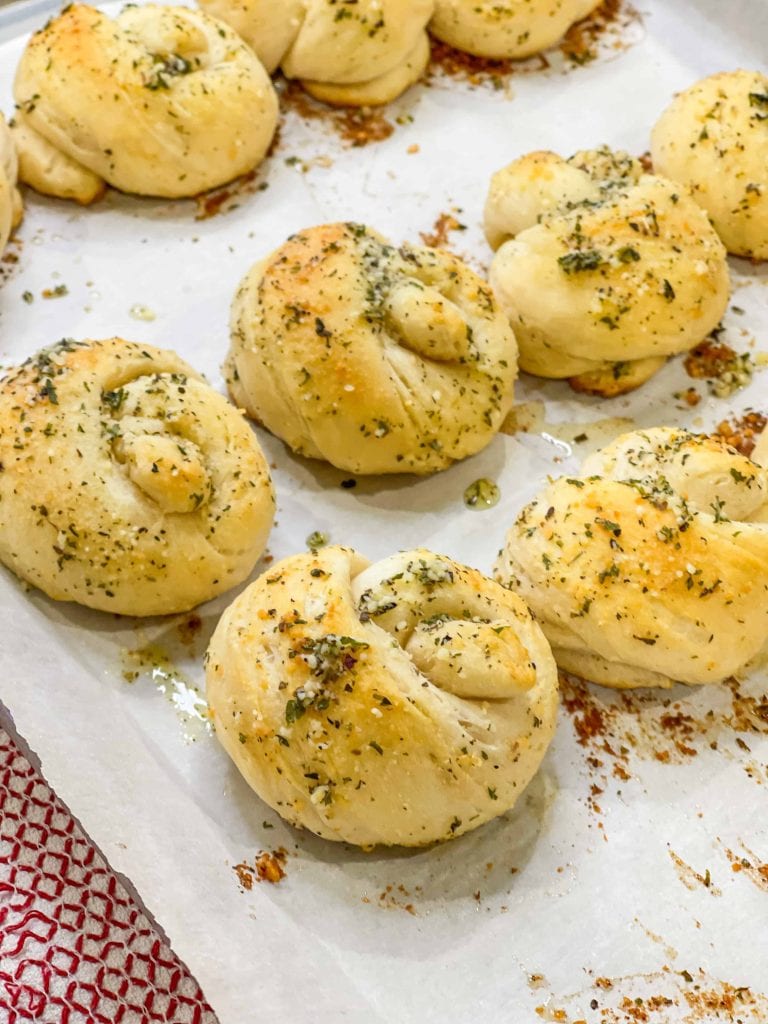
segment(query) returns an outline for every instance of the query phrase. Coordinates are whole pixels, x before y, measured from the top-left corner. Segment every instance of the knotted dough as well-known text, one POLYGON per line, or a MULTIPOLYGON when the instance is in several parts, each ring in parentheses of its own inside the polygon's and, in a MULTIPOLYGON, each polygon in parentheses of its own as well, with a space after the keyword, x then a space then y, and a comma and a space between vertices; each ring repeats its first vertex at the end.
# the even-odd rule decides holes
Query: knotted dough
POLYGON ((232 314, 232 344, 225 372, 233 400, 301 455, 325 460, 340 468, 366 474, 404 472, 429 474, 477 452, 491 441, 509 410, 516 371, 516 340, 489 289, 459 258, 439 250, 407 246, 397 249, 364 225, 341 223, 302 230, 248 273, 236 294, 232 314))
POLYGON ((32 36, 20 60, 13 91, 18 108, 15 129, 21 180, 43 193, 88 203, 101 196, 106 183, 128 193, 171 198, 191 196, 224 183, 252 170, 264 158, 277 125, 278 103, 270 79, 256 56, 227 25, 198 11, 182 7, 128 6, 113 19, 88 5, 73 4, 32 36))
POLYGON ((377 844, 418 846, 465 833, 511 808, 538 768, 554 731, 558 700, 557 670, 546 640, 522 600, 478 572, 422 549, 398 554, 372 565, 352 549, 333 547, 284 559, 253 583, 225 612, 212 638, 207 657, 207 695, 219 739, 251 787, 283 817, 326 838, 367 846, 377 844))
POLYGON ((485 58, 523 58, 542 51, 557 42, 575 22, 587 16, 600 4, 601 0, 506 0, 502 3, 491 0, 436 0, 435 12, 429 27, 434 36, 457 49, 485 58))
POLYGON ((652 131, 651 150, 656 171, 681 184, 706 211, 730 253, 761 259, 768 259, 768 75, 755 71, 739 70, 716 74, 702 80, 677 95, 660 117, 652 131))
POLYGON ((430 51, 426 27, 434 8, 434 0, 357 0, 353 3, 338 3, 334 0, 198 0, 205 10, 230 24, 251 45, 270 72, 280 66, 287 78, 298 79, 309 93, 322 101, 337 105, 382 105, 394 99, 417 81, 427 67, 430 51))
POLYGON ((54 598, 118 613, 148 616, 188 610, 236 585, 248 576, 265 546, 274 513, 274 498, 265 459, 245 419, 174 353, 113 338, 104 341, 78 342, 66 340, 33 356, 0 383, 0 559, 18 575, 54 598))
POLYGON ((496 567, 497 578, 514 589, 530 605, 550 642, 559 666, 582 677, 619 688, 650 685, 669 686, 674 680, 691 684, 719 682, 738 671, 761 650, 768 637, 768 472, 718 439, 667 427, 628 433, 586 460, 578 478, 561 478, 550 484, 520 515, 508 535, 496 567))
POLYGON ((493 176, 485 210, 486 235, 496 252, 491 269, 491 283, 514 328, 519 343, 521 368, 540 377, 569 378, 575 389, 608 396, 637 388, 663 365, 669 356, 690 350, 717 326, 729 301, 729 276, 725 249, 704 213, 677 184, 644 172, 640 163, 626 154, 603 149, 578 153, 566 161, 552 152, 535 152, 517 160, 493 176))

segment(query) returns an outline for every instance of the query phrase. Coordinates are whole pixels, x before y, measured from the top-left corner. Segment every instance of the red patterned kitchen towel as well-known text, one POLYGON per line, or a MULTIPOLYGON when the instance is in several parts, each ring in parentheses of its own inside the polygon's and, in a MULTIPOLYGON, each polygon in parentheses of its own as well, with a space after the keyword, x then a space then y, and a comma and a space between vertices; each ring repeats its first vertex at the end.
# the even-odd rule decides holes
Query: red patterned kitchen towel
POLYGON ((51 790, 18 740, 0 727, 0 1024, 142 1024, 159 1021, 168 1024, 216 1024, 216 1018, 196 981, 172 951, 168 943, 65 806, 51 790))

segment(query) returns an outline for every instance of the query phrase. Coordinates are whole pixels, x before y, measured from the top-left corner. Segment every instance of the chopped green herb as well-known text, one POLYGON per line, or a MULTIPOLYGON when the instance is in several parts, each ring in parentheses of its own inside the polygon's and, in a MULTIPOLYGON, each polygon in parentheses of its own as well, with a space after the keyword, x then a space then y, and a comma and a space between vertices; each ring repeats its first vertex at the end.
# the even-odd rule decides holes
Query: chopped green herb
POLYGON ((558 263, 565 273, 569 274, 587 271, 592 271, 598 269, 604 265, 605 261, 599 251, 594 249, 588 250, 579 250, 568 253, 558 258, 558 263))
POLYGON ((125 389, 121 387, 119 389, 108 391, 102 393, 102 402, 114 411, 119 409, 127 396, 127 393, 125 389))
POLYGON ((307 548, 314 553, 321 548, 327 545, 329 539, 327 535, 320 531, 314 531, 306 537, 307 548))
POLYGON ((619 524, 609 520, 600 517, 596 517, 595 522, 596 524, 602 526, 607 531, 617 537, 621 535, 622 530, 619 524))
POLYGON ((51 404, 58 405, 58 396, 54 385, 51 379, 47 377, 40 391, 40 396, 49 400, 51 404))
POLYGON ((144 87, 151 91, 156 91, 162 89, 169 89, 174 78, 189 74, 193 69, 192 63, 179 55, 174 53, 167 55, 153 55, 153 66, 144 81, 144 87))

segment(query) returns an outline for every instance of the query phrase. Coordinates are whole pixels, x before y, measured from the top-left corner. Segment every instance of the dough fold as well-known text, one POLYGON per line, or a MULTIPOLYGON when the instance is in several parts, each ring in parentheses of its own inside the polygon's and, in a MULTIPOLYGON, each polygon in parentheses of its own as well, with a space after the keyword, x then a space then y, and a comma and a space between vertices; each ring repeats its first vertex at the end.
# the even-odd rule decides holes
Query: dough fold
POLYGON ((252 170, 264 158, 277 125, 278 103, 270 78, 254 54, 227 25, 201 12, 182 7, 129 6, 113 19, 88 5, 72 4, 31 37, 17 69, 13 92, 17 105, 15 140, 19 151, 21 179, 39 191, 86 204, 98 199, 107 184, 127 193, 168 198, 189 197, 225 183, 252 170))
POLYGON ((644 173, 641 164, 624 153, 603 149, 580 152, 566 160, 551 152, 534 152, 513 162, 493 177, 484 212, 487 240, 497 251, 491 266, 491 284, 518 337, 521 369, 542 377, 569 378, 574 389, 609 397, 635 389, 662 367, 669 356, 691 350, 717 326, 727 306, 730 284, 725 250, 704 212, 681 188, 664 178, 644 173))
POLYGON ((651 153, 656 171, 681 184, 707 213, 729 252, 737 255, 759 259, 768 259, 768 80, 768 76, 757 71, 740 70, 715 74, 698 82, 676 96, 654 126, 651 139, 651 153))
POLYGON ((522 511, 507 537, 496 566, 496 577, 528 602, 548 638, 560 667, 584 678, 616 688, 716 683, 741 670, 764 646, 768 632, 768 472, 716 438, 664 427, 629 433, 586 460, 578 478, 558 478, 522 511))
POLYGON ((201 7, 231 25, 254 50, 271 73, 279 67, 288 78, 298 79, 310 94, 327 103, 342 106, 366 106, 383 105, 393 100, 418 80, 426 69, 429 59, 429 44, 426 27, 434 9, 434 0, 357 0, 353 3, 338 4, 333 0, 199 0, 201 7))
POLYGON ((212 638, 207 657, 207 694, 219 739, 251 787, 283 817, 326 838, 370 847, 376 844, 417 846, 463 834, 511 808, 538 768, 554 732, 558 701, 557 671, 546 640, 521 599, 478 572, 423 549, 398 554, 372 565, 352 549, 333 547, 284 559, 253 583, 225 612, 212 638))
POLYGON ((556 43, 574 23, 589 15, 600 4, 601 0, 506 0, 502 4, 491 0, 436 0, 435 12, 429 27, 435 37, 455 48, 480 57, 493 59, 524 58, 544 50, 556 43))
POLYGON ((174 353, 114 338, 101 341, 78 342, 66 339, 32 357, 0 383, 0 560, 19 576, 54 598, 122 614, 145 616, 183 612, 239 584, 248 576, 265 547, 274 514, 274 497, 265 458, 246 420, 174 353))
POLYGON ((486 447, 497 432, 511 404, 517 354, 514 336, 487 285, 454 255, 439 250, 405 245, 397 249, 365 225, 337 223, 308 229, 297 234, 248 273, 237 292, 232 309, 232 343, 225 373, 233 400, 299 454, 325 460, 342 469, 363 474, 409 472, 428 475, 486 447))

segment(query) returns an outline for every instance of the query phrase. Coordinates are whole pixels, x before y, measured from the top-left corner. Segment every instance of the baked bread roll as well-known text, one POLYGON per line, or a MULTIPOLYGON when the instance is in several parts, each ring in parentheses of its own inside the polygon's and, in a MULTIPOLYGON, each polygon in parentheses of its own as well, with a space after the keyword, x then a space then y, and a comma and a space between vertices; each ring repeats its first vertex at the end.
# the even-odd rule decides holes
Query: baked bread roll
POLYGON ((21 221, 23 211, 21 197, 17 187, 18 168, 15 147, 8 126, 0 112, 0 253, 1 255, 13 231, 21 221))
POLYGON ((325 460, 342 469, 363 474, 406 472, 430 474, 476 452, 492 441, 510 407, 516 368, 515 338, 488 287, 457 257, 439 250, 407 246, 397 249, 363 225, 337 223, 309 229, 297 234, 248 273, 236 294, 232 315, 232 345, 225 373, 233 400, 299 454, 325 460))
POLYGON ((629 433, 585 461, 579 478, 560 478, 546 488, 519 516, 497 561, 496 576, 528 602, 548 638, 561 669, 612 687, 668 686, 677 681, 692 684, 717 683, 742 669, 762 648, 768 636, 768 472, 720 440, 668 427, 629 433))
POLYGON ((706 211, 730 253, 760 259, 768 258, 768 83, 768 76, 760 72, 741 70, 716 74, 702 80, 676 96, 658 120, 652 132, 651 150, 655 171, 681 184, 706 211))
POLYGON ((245 419, 174 353, 113 338, 82 343, 66 339, 28 359, 0 383, 0 560, 22 578, 54 598, 116 613, 145 616, 186 611, 246 579, 265 546, 274 513, 273 492, 264 456, 245 419))
POLYGON ((279 64, 287 78, 298 79, 309 93, 327 104, 356 106, 381 105, 393 100, 418 80, 426 69, 430 54, 428 37, 425 29, 434 8, 434 0, 357 0, 353 3, 338 4, 323 0, 198 0, 205 10, 230 24, 252 46, 267 68, 272 72, 279 64))
POLYGON ((540 377, 569 378, 575 389, 606 396, 621 394, 640 385, 661 367, 669 356, 692 349, 718 325, 729 300, 729 279, 726 252, 703 211, 679 187, 666 179, 644 173, 641 164, 626 154, 605 149, 577 153, 567 161, 550 152, 534 152, 514 162, 493 176, 485 210, 486 235, 497 252, 491 267, 491 283, 514 328, 519 343, 521 368, 540 377))
POLYGON ((325 838, 368 847, 376 844, 418 846, 460 835, 511 809, 539 766, 555 729, 558 687, 556 667, 545 638, 522 601, 480 573, 422 549, 399 554, 372 565, 351 549, 331 547, 285 559, 259 578, 226 611, 213 635, 207 656, 207 695, 218 737, 251 787, 284 818, 325 838))
POLYGON ((277 125, 278 101, 268 75, 253 53, 228 26, 198 11, 182 7, 129 6, 113 19, 89 6, 74 3, 30 38, 15 75, 14 94, 18 108, 16 133, 21 179, 43 193, 88 203, 100 196, 105 182, 125 192, 168 198, 188 197, 224 183, 253 169, 264 158, 277 125))
POLYGON ((587 16, 600 4, 601 0, 517 0, 502 4, 489 0, 436 0, 435 13, 429 26, 431 34, 455 48, 483 58, 503 59, 508 58, 523 58, 539 52, 555 44, 575 22, 587 16))

